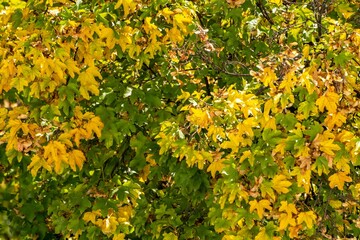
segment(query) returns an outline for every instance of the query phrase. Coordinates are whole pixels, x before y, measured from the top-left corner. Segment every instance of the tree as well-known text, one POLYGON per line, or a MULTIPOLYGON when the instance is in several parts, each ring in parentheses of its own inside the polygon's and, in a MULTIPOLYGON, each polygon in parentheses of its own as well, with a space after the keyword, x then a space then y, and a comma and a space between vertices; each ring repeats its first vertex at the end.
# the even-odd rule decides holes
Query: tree
POLYGON ((312 239, 354 238, 360 234, 359 206, 360 191, 359 170, 360 161, 359 112, 360 29, 358 1, 216 0, 207 1, 133 0, 103 1, 37 0, 10 0, 0 4, 0 95, 0 166, 1 238, 76 239, 108 238, 113 239, 312 239))

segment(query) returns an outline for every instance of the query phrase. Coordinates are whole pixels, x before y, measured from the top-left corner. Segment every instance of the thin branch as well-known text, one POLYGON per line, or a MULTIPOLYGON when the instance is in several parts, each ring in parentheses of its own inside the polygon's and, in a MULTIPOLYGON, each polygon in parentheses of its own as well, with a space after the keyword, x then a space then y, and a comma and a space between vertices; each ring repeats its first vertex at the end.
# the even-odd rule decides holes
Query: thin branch
POLYGON ((272 20, 267 11, 265 7, 261 1, 262 0, 258 0, 256 3, 256 5, 260 10, 265 19, 272 25, 274 24, 273 20, 272 20))

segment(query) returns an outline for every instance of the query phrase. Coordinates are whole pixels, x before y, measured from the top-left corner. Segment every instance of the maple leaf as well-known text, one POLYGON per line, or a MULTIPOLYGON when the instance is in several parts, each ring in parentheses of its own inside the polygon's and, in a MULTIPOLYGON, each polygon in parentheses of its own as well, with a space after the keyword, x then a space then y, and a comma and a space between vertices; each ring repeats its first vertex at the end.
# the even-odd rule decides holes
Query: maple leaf
POLYGON ((254 157, 251 151, 249 150, 243 152, 241 158, 240 156, 239 162, 242 163, 245 159, 249 159, 250 165, 253 166, 254 161, 254 157))
POLYGON ((175 14, 173 17, 173 25, 178 27, 182 32, 186 33, 188 32, 187 25, 192 22, 192 20, 190 16, 182 14, 175 14))
POLYGON ((347 176, 347 173, 343 172, 339 172, 330 176, 328 179, 330 181, 329 186, 332 188, 336 187, 340 190, 343 190, 344 184, 346 182, 352 182, 352 178, 349 176, 347 176))
POLYGON ((62 172, 62 164, 63 162, 68 163, 67 154, 65 145, 58 141, 50 141, 48 145, 44 147, 44 158, 47 159, 47 163, 50 165, 55 164, 55 168, 54 168, 56 173, 59 174, 62 172))
POLYGON ((342 113, 338 112, 336 113, 332 113, 328 115, 324 121, 324 123, 328 128, 329 130, 333 129, 334 126, 340 127, 345 123, 347 119, 346 118, 342 113))
POLYGON ((320 150, 331 156, 333 156, 336 154, 332 151, 337 151, 341 149, 338 145, 333 143, 333 140, 329 139, 329 140, 322 141, 318 144, 320 144, 320 150))
POLYGON ((280 224, 278 229, 279 231, 282 230, 286 229, 288 225, 294 226, 296 225, 296 221, 295 220, 292 216, 292 214, 285 213, 281 213, 283 214, 280 214, 279 220, 280 224))
POLYGON ((340 156, 342 157, 337 157, 335 158, 335 162, 336 168, 346 173, 347 174, 351 173, 350 172, 350 167, 349 165, 350 159, 346 157, 340 156))
POLYGON ((263 82, 265 87, 270 86, 271 88, 275 86, 274 85, 273 82, 277 80, 277 77, 275 73, 270 67, 266 67, 265 69, 264 67, 263 73, 260 80, 263 82))
POLYGON ((268 195, 274 200, 276 199, 275 194, 272 188, 273 187, 273 183, 272 182, 264 181, 261 183, 260 189, 261 191, 261 195, 264 199, 265 198, 267 194, 268 195))
POLYGON ((279 211, 281 211, 285 212, 289 215, 292 215, 292 213, 297 214, 298 211, 297 210, 295 206, 296 205, 292 203, 288 204, 287 201, 281 201, 281 208, 280 206, 279 211))
POLYGON ((302 229, 302 225, 297 225, 295 226, 290 226, 289 229, 290 233, 289 234, 290 238, 297 238, 298 236, 299 231, 302 229))
POLYGON ((69 132, 72 136, 74 139, 75 144, 79 147, 80 143, 80 140, 86 137, 87 135, 88 137, 88 134, 86 130, 81 128, 76 128, 74 129, 73 129, 69 132))
POLYGON ((273 239, 269 236, 268 236, 266 232, 266 228, 261 228, 260 232, 259 232, 255 238, 255 240, 268 240, 273 239))
POLYGON ((291 182, 286 180, 287 179, 285 175, 280 174, 275 176, 272 181, 273 185, 272 187, 276 192, 280 194, 283 193, 287 193, 289 192, 288 187, 291 186, 292 183, 291 182))
POLYGON ((302 212, 298 215, 297 220, 298 224, 302 224, 304 221, 309 229, 313 228, 313 224, 314 224, 316 220, 316 216, 313 211, 308 211, 306 212, 302 212))
POLYGON ((83 164, 86 159, 82 151, 78 150, 73 150, 69 152, 68 153, 68 162, 70 166, 73 171, 76 171, 76 165, 81 170, 83 166, 83 164))
POLYGON ((125 234, 123 233, 118 233, 120 234, 115 234, 112 240, 124 240, 125 238, 125 234))
POLYGON ((335 113, 337 108, 337 106, 339 99, 340 98, 338 94, 333 92, 326 92, 325 94, 316 100, 316 104, 319 108, 320 112, 324 112, 325 107, 329 112, 330 113, 335 113))
POLYGON ((306 193, 309 193, 310 188, 311 170, 309 169, 304 172, 298 167, 295 167, 293 171, 290 174, 297 177, 297 183, 299 187, 303 186, 306 193))
POLYGON ((211 172, 212 177, 215 178, 216 171, 217 172, 221 172, 221 171, 224 167, 223 160, 219 160, 217 161, 213 161, 209 166, 207 169, 207 172, 211 172))
POLYGON ((257 212, 257 213, 261 220, 262 216, 263 218, 264 209, 266 209, 270 211, 272 210, 272 207, 270 206, 270 202, 269 200, 265 200, 263 199, 258 202, 257 200, 253 200, 249 202, 250 206, 250 212, 253 212, 256 208, 257 212))
POLYGON ((102 216, 101 215, 101 211, 99 208, 98 210, 90 212, 86 212, 83 217, 83 219, 85 222, 89 222, 90 220, 94 225, 96 222, 96 217, 102 216))
POLYGON ((114 9, 118 9, 122 4, 124 11, 124 17, 127 17, 130 12, 134 12, 136 9, 137 3, 132 0, 119 0, 115 6, 114 5, 114 9))
POLYGON ((28 165, 27 169, 32 171, 31 172, 31 173, 34 178, 37 174, 38 170, 42 167, 43 167, 50 172, 52 171, 52 169, 50 165, 42 158, 41 159, 38 155, 34 155, 31 159, 31 163, 28 165))
POLYGON ((72 136, 72 134, 70 133, 62 133, 58 138, 57 140, 63 143, 67 146, 69 147, 73 147, 73 145, 71 141, 70 140, 72 136))
POLYGON ((192 113, 189 117, 188 115, 188 120, 195 125, 197 125, 202 128, 207 128, 212 122, 212 120, 208 112, 201 109, 191 108, 190 111, 192 113))
POLYGON ((89 92, 95 94, 93 95, 98 95, 99 93, 99 84, 95 79, 96 76, 100 78, 101 79, 102 78, 96 67, 90 67, 86 69, 86 71, 81 72, 78 77, 78 81, 79 81, 81 85, 79 91, 82 96, 86 99, 88 100, 90 99, 89 92))
POLYGON ((99 117, 98 118, 97 116, 93 118, 84 125, 84 129, 86 130, 86 138, 88 139, 93 135, 91 134, 95 133, 99 139, 101 136, 101 131, 104 126, 104 125, 99 117))

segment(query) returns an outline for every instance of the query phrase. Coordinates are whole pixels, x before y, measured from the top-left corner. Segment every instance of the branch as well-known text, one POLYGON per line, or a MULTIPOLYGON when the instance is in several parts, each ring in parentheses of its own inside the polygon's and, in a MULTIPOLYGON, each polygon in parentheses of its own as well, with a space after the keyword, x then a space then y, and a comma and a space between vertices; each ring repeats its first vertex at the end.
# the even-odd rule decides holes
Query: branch
POLYGON ((256 2, 256 6, 259 7, 260 10, 266 20, 272 25, 274 24, 273 20, 272 20, 267 11, 265 7, 261 1, 262 0, 259 0, 256 2))

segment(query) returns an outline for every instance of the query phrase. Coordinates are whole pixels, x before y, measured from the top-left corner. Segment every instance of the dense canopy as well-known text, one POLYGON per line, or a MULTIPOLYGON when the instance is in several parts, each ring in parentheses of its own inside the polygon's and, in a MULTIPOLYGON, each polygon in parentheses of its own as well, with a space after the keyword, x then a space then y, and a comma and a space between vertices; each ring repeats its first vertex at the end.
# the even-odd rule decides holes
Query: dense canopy
POLYGON ((348 239, 360 236, 360 134, 360 3, 356 0, 206 0, 202 1, 142 0, 0 0, 0 239, 219 239, 226 240, 249 239, 348 239))

